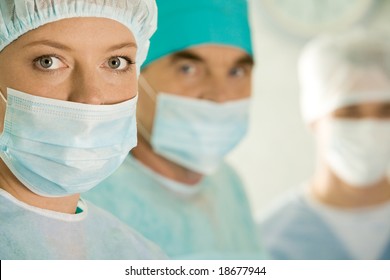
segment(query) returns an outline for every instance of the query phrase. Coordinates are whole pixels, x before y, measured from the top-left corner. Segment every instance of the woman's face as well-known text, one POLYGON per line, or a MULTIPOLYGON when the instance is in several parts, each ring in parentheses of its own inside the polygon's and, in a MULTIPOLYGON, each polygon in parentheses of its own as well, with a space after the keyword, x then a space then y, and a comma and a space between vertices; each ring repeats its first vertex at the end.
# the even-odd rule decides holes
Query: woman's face
POLYGON ((135 62, 137 48, 135 38, 129 29, 123 25, 113 20, 102 18, 70 18, 47 24, 23 35, 0 52, 0 90, 6 97, 8 87, 34 95, 49 98, 96 105, 105 104, 114 104, 133 98, 137 93, 137 79, 135 62))

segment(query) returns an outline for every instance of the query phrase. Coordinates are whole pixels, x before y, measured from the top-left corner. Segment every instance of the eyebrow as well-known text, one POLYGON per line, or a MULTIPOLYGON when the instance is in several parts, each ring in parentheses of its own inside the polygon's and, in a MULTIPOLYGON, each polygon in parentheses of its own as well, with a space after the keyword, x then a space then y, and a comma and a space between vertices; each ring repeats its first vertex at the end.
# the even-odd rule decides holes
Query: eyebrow
POLYGON ((204 62, 204 60, 199 56, 189 51, 181 51, 174 53, 171 57, 171 61, 174 62, 175 62, 182 59, 186 59, 195 61, 200 62, 204 62))
POLYGON ((35 41, 27 44, 22 47, 25 48, 32 47, 34 46, 43 45, 59 49, 64 50, 68 50, 66 51, 72 50, 67 46, 62 44, 54 41, 46 40, 41 40, 39 41, 35 41))
POLYGON ((253 66, 255 62, 254 61, 253 57, 251 55, 247 54, 237 60, 235 63, 237 65, 246 65, 253 66))
MULTIPOLYGON (((27 44, 22 47, 25 48, 34 46, 43 45, 51 47, 58 49, 68 51, 69 51, 73 50, 69 47, 61 43, 49 40, 42 40, 38 41, 35 41, 27 44)), ((137 48, 137 44, 133 42, 124 42, 126 43, 121 43, 110 47, 110 48, 107 49, 108 52, 121 49, 126 48, 137 48)))
MULTIPOLYGON (((182 59, 187 59, 192 60, 198 62, 204 62, 203 58, 189 51, 179 51, 181 52, 174 53, 171 57, 171 62, 175 62, 182 59)), ((245 55, 241 57, 234 62, 234 65, 248 65, 253 66, 254 64, 254 60, 252 56, 248 54, 245 54, 245 55)))
POLYGON ((108 50, 108 51, 112 51, 121 49, 126 48, 133 48, 137 49, 137 44, 133 42, 124 42, 126 43, 121 43, 110 47, 108 50))

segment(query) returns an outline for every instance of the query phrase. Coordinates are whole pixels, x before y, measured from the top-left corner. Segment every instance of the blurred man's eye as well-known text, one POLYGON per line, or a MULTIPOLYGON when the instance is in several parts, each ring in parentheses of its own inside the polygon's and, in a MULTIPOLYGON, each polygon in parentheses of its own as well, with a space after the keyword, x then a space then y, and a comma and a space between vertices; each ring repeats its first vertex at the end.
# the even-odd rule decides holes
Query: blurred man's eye
POLYGON ((381 117, 390 118, 390 103, 389 105, 383 106, 381 109, 380 113, 381 117))
POLYGON ((194 65, 190 64, 182 64, 184 65, 180 65, 179 69, 182 73, 187 74, 195 74, 196 71, 196 67, 194 65))
POLYGON ((352 106, 350 107, 342 108, 335 111, 334 115, 337 117, 344 118, 357 118, 361 117, 361 113, 358 107, 354 106, 352 106))
POLYGON ((245 76, 246 72, 245 68, 243 67, 236 67, 232 69, 231 69, 229 73, 230 76, 237 77, 241 77, 245 76))

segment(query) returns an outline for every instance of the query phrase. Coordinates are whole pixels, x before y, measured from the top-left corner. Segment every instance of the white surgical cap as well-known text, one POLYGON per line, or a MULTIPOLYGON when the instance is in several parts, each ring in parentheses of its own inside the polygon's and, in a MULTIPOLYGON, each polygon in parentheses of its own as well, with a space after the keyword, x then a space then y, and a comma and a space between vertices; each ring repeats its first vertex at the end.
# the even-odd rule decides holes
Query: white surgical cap
POLYGON ((389 37, 382 34, 360 29, 346 33, 329 35, 322 35, 307 44, 302 52, 299 62, 298 69, 301 92, 301 107, 304 120, 309 123, 335 110, 346 106, 368 102, 390 102, 390 50, 389 37), (382 81, 376 85, 375 80, 382 81))
POLYGON ((157 10, 155 0, 0 0, 0 52, 9 44, 27 32, 48 23, 67 18, 78 17, 102 17, 118 21, 130 29, 136 40, 138 47, 136 63, 139 68, 146 58, 149 46, 149 39, 156 29, 157 17, 157 10))

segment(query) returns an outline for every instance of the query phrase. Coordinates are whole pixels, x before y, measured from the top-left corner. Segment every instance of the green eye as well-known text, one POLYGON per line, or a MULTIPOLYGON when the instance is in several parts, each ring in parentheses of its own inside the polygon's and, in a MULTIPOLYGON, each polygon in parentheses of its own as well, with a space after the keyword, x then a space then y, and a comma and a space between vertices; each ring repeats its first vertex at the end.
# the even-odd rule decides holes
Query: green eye
POLYGON ((53 59, 50 57, 43 57, 41 58, 40 58, 39 62, 41 67, 45 69, 48 69, 53 66, 53 59))
POLYGON ((113 70, 127 70, 132 65, 130 64, 134 64, 129 58, 125 57, 115 56, 116 57, 112 57, 106 61, 106 67, 107 67, 113 70))
POLYGON ((113 69, 117 69, 120 68, 121 64, 121 62, 120 58, 116 57, 112 58, 110 58, 108 62, 109 67, 113 69))
POLYGON ((58 58, 54 55, 45 55, 34 59, 34 61, 33 62, 35 66, 36 67, 40 70, 45 71, 51 71, 67 68, 67 65, 62 62, 61 59, 58 58))

